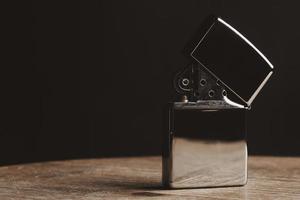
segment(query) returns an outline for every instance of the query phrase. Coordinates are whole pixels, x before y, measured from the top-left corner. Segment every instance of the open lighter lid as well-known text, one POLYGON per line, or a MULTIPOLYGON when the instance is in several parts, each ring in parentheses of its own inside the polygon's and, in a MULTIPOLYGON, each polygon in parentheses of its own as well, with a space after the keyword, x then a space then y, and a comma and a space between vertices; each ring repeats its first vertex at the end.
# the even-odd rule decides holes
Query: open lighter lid
POLYGON ((257 95, 272 74, 273 66, 267 58, 247 39, 233 27, 220 18, 216 18, 210 27, 194 49, 191 54, 192 57, 204 67, 214 76, 218 79, 230 90, 249 106, 250 106, 257 95))

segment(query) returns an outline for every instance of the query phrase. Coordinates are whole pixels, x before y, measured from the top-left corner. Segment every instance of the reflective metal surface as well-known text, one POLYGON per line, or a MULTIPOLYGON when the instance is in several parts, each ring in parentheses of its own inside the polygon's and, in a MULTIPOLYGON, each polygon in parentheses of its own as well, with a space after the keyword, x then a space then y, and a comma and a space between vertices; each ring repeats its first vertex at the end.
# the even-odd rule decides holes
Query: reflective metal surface
POLYGON ((218 17, 213 23, 191 53, 192 57, 225 85, 227 89, 229 89, 250 106, 255 98, 272 74, 273 66, 263 53, 259 50, 243 35, 222 19, 218 17))
POLYGON ((222 101, 216 101, 209 105, 205 102, 195 104, 191 103, 175 103, 170 105, 169 110, 169 135, 165 138, 163 170, 163 179, 164 185, 173 188, 186 188, 207 187, 230 186, 246 185, 247 177, 247 148, 245 139, 246 135, 245 115, 246 109, 236 107, 229 105, 222 101))
POLYGON ((189 64, 174 77, 174 86, 177 96, 174 103, 169 104, 165 111, 166 115, 163 144, 163 184, 168 187, 177 188, 217 187, 226 186, 239 186, 247 183, 247 155, 246 132, 246 113, 254 99, 272 74, 273 66, 267 58, 245 37, 225 21, 218 17, 212 23, 190 54, 193 59, 189 64))

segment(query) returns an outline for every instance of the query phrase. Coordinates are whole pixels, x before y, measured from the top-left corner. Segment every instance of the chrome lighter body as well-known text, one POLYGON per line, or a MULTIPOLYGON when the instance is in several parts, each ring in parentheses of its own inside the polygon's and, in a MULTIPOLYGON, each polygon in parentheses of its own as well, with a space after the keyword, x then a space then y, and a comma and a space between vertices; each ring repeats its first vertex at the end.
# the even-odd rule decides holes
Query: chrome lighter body
POLYGON ((205 33, 190 54, 192 62, 175 76, 174 83, 177 99, 166 106, 165 111, 165 123, 163 135, 163 185, 170 188, 189 188, 235 186, 245 185, 247 181, 247 147, 246 138, 247 132, 246 115, 253 101, 272 74, 273 66, 270 62, 256 47, 234 28, 220 18, 215 18, 205 33))
POLYGON ((237 107, 230 105, 223 101, 214 101, 212 102, 184 103, 178 102, 169 105, 168 112, 169 123, 167 136, 164 141, 164 164, 163 177, 164 185, 173 188, 186 188, 207 187, 230 186, 244 185, 247 180, 247 155, 246 132, 246 109, 237 107))

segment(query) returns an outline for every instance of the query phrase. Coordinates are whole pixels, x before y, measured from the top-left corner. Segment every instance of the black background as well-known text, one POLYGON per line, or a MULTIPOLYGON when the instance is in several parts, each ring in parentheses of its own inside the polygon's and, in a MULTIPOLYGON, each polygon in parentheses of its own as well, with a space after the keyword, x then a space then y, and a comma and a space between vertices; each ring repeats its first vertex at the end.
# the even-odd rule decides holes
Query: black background
POLYGON ((205 18, 212 14, 219 15, 242 33, 266 55, 275 67, 275 73, 254 102, 248 116, 248 145, 250 154, 288 155, 293 156, 300 155, 299 106, 299 69, 298 65, 299 55, 299 1, 267 1, 255 0, 251 1, 213 0, 176 1, 172 0, 163 1, 159 0, 145 1, 140 0, 128 1, 103 1, 89 0, 85 1, 24 1, 20 3, 13 2, 1 8, 8 11, 3 14, 2 30, 4 37, 0 82, 1 96, 0 152, 0 164, 59 159, 89 157, 161 154, 161 105, 169 100, 172 95, 172 77, 174 72, 187 64, 187 60, 182 53, 183 48, 205 18))

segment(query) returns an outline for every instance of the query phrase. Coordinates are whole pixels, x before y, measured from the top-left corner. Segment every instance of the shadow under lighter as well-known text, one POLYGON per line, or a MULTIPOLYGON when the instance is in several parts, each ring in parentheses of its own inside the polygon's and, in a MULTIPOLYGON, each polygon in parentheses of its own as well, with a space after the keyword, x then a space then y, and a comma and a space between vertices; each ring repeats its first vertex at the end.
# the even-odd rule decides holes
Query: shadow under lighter
POLYGON ((252 102, 272 74, 273 66, 269 61, 255 46, 233 27, 220 18, 215 18, 208 29, 190 54, 193 59, 192 63, 177 74, 174 79, 174 85, 178 96, 181 100, 169 103, 165 112, 167 120, 163 135, 163 186, 171 188, 188 188, 234 186, 246 185, 247 179, 247 155, 246 132, 246 114, 252 102))

